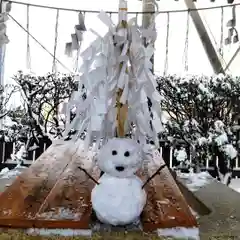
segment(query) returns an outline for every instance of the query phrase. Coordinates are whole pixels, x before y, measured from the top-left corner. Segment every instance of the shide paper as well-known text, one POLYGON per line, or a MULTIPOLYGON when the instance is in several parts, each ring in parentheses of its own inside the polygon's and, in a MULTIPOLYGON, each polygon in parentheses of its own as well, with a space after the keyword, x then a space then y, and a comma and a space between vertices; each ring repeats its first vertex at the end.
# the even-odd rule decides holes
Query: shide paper
POLYGON ((8 19, 9 19, 8 14, 11 10, 11 3, 9 2, 5 2, 3 3, 2 4, 2 13, 0 13, 0 47, 2 47, 4 45, 9 43, 9 39, 6 33, 6 23, 8 19))
POLYGON ((123 90, 120 100, 122 104, 128 103, 128 116, 126 122, 126 126, 134 126, 134 138, 137 140, 144 136, 157 140, 157 136, 162 128, 160 117, 160 102, 161 98, 156 89, 156 83, 153 75, 151 72, 152 65, 150 60, 154 52, 153 44, 156 38, 156 32, 153 24, 147 29, 143 29, 137 25, 136 19, 131 19, 128 23, 128 28, 119 30, 113 22, 106 12, 100 12, 98 16, 99 20, 107 26, 110 30, 103 36, 91 28, 91 32, 95 34, 97 38, 91 45, 79 55, 83 59, 83 63, 80 69, 80 73, 81 84, 86 87, 87 98, 83 102, 80 90, 77 105, 77 116, 69 127, 69 129, 74 127, 80 133, 87 132, 86 142, 85 146, 86 148, 93 143, 94 139, 98 143, 107 139, 115 136, 116 126, 116 93, 119 88, 123 90), (147 103, 148 96, 152 102, 153 120, 150 115, 147 103), (143 38, 144 36, 149 44, 146 48, 143 44, 143 38), (151 118, 153 123, 153 128, 149 125, 151 118))

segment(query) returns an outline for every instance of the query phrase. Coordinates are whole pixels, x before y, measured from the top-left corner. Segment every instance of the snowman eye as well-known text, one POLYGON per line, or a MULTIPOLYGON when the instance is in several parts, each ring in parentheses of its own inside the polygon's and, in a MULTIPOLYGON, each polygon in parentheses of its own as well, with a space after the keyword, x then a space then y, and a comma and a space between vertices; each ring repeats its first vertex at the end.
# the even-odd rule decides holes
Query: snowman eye
POLYGON ((125 157, 129 157, 130 155, 129 151, 126 151, 124 154, 125 157))
POLYGON ((115 150, 113 150, 112 153, 112 155, 117 155, 117 151, 115 150))

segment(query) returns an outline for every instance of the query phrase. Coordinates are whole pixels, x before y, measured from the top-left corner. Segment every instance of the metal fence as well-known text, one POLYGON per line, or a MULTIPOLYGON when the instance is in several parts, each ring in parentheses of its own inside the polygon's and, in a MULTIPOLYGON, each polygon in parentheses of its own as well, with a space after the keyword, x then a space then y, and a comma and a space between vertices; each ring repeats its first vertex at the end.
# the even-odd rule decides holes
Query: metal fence
MULTIPOLYGON (((11 160, 11 155, 13 152, 15 145, 15 143, 11 142, 0 142, 0 162, 1 162, 0 166, 0 170, 4 168, 5 167, 7 167, 11 169, 15 167, 16 163, 15 162, 11 160)), ((160 148, 160 152, 167 165, 171 168, 172 168, 177 165, 178 162, 174 156, 174 148, 169 145, 162 142, 160 148)), ((24 163, 25 166, 28 166, 36 160, 50 145, 49 143, 41 142, 40 143, 39 147, 32 151, 29 151, 27 155, 27 159, 24 163)), ((206 159, 204 162, 204 166, 201 170, 208 170, 210 173, 214 171, 214 167, 215 163, 218 167, 218 157, 216 153, 212 160, 206 159)), ((239 157, 237 157, 233 164, 233 177, 240 178, 240 174, 239 157)), ((188 158, 191 163, 191 156, 188 152, 188 158)))
MULTIPOLYGON (((11 156, 13 153, 15 149, 16 143, 14 142, 8 142, 0 141, 0 170, 4 168, 4 167, 8 167, 11 169, 15 167, 17 163, 15 162, 17 161, 12 160, 11 156)), ((35 150, 29 151, 27 153, 26 159, 27 159, 24 163, 25 166, 28 166, 38 159, 41 154, 50 146, 50 143, 48 141, 47 143, 42 141, 39 145, 35 150)))

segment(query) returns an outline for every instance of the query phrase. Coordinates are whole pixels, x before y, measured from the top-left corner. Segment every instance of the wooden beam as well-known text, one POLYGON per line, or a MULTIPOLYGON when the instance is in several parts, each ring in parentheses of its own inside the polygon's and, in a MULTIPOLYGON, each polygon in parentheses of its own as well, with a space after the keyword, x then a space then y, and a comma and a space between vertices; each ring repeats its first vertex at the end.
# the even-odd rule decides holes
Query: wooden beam
POLYGON ((199 13, 196 9, 195 3, 191 0, 185 0, 185 3, 188 9, 195 9, 192 11, 190 11, 190 15, 192 19, 196 29, 198 33, 204 48, 215 73, 218 74, 220 73, 225 74, 224 68, 222 63, 218 56, 218 55, 207 32, 207 30, 205 27, 201 17, 199 13))
MULTIPOLYGON (((147 203, 143 211, 141 218, 142 223, 144 231, 154 231, 158 229, 166 229, 182 227, 187 228, 198 228, 198 224, 189 207, 187 202, 184 197, 176 183, 172 175, 167 167, 166 167, 161 170, 161 172, 157 175, 146 185, 145 189, 147 193, 147 203)), ((166 164, 157 150, 153 152, 153 160, 149 164, 147 169, 148 173, 147 174, 139 173, 139 177, 144 181, 154 174, 159 167, 166 164)))
POLYGON ((235 52, 230 60, 227 64, 224 70, 226 72, 230 67, 233 62, 239 53, 240 51, 240 45, 235 52))

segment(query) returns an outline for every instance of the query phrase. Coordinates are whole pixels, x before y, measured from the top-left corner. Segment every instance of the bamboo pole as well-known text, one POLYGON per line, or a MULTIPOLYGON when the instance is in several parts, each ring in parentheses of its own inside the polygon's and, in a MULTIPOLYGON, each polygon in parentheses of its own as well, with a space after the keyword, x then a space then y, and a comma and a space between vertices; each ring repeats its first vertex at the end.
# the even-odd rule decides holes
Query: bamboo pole
MULTIPOLYGON (((128 104, 122 104, 120 101, 123 91, 123 89, 119 88, 117 91, 116 101, 117 109, 117 119, 116 117, 117 123, 117 136, 120 137, 124 137, 125 135, 125 123, 127 118, 128 112, 128 104)), ((127 29, 127 13, 128 9, 127 6, 127 1, 125 0, 119 0, 119 18, 118 31, 125 30, 127 29)), ((123 61, 122 63, 120 63, 120 72, 123 65, 123 61)), ((128 74, 128 67, 126 70, 126 74, 128 74)), ((121 46, 120 48, 122 51, 123 46, 121 46)))

